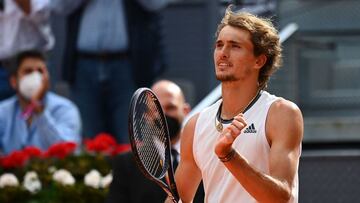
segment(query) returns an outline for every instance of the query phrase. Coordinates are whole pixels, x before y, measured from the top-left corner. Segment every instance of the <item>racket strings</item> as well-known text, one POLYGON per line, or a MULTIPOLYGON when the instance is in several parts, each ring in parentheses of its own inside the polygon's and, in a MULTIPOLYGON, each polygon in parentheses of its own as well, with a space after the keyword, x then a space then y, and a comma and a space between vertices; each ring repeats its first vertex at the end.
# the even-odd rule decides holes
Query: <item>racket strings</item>
POLYGON ((160 106, 156 105, 154 101, 152 101, 153 97, 149 94, 144 94, 138 99, 136 111, 134 115, 134 137, 136 141, 136 145, 139 155, 141 161, 149 173, 156 177, 161 178, 165 175, 168 167, 165 157, 166 146, 165 142, 167 141, 166 137, 166 133, 164 131, 164 127, 166 130, 166 125, 160 114, 159 115, 160 106))
MULTIPOLYGON (((146 163, 146 167, 151 173, 157 175, 155 176, 159 176, 159 172, 161 175, 161 172, 162 166, 164 162, 164 158, 160 155, 164 154, 162 149, 160 145, 159 144, 160 141, 157 140, 156 136, 146 136, 144 140, 144 146, 142 147, 143 151, 144 162, 146 163)), ((144 132, 144 134, 148 134, 150 135, 154 133, 156 129, 154 129, 152 124, 152 126, 143 126, 142 128, 150 132, 144 132)))
POLYGON ((153 134, 159 132, 156 132, 156 130, 155 125, 148 125, 152 120, 151 116, 155 114, 152 112, 148 112, 157 107, 153 104, 154 103, 148 101, 148 97, 144 97, 145 102, 144 100, 143 102, 150 108, 146 109, 147 113, 143 114, 142 119, 146 119, 144 120, 148 122, 143 122, 142 128, 140 129, 144 129, 147 132, 142 132, 142 135, 151 135, 149 136, 145 136, 144 144, 147 146, 143 147, 145 154, 150 155, 148 156, 144 156, 145 158, 144 160, 148 163, 147 168, 150 169, 151 173, 153 174, 157 172, 158 172, 159 166, 159 161, 161 165, 165 159, 160 156, 163 154, 161 148, 156 140, 157 134, 153 134))

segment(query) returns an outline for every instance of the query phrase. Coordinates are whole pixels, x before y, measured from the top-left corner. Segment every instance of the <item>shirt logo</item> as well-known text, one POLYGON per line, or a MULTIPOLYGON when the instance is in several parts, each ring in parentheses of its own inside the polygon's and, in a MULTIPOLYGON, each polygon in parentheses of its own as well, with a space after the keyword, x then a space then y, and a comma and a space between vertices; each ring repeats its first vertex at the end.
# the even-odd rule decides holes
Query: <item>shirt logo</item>
POLYGON ((244 133, 257 133, 257 129, 256 131, 255 127, 253 123, 245 129, 244 133))

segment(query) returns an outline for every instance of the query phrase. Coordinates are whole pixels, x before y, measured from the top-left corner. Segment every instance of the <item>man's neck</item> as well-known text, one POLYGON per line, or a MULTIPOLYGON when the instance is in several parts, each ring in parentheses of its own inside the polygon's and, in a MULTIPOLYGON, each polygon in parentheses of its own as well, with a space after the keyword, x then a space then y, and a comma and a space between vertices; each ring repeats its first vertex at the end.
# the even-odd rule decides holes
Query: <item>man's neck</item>
POLYGON ((174 145, 178 143, 180 139, 180 134, 178 134, 178 135, 170 140, 172 146, 173 145, 174 145))
POLYGON ((223 82, 222 85, 222 99, 223 101, 221 113, 221 118, 226 119, 230 119, 239 114, 243 112, 256 96, 259 90, 258 84, 256 83, 227 82, 223 82))
POLYGON ((23 111, 25 110, 27 106, 31 103, 31 101, 24 98, 18 93, 17 96, 22 112, 23 111))

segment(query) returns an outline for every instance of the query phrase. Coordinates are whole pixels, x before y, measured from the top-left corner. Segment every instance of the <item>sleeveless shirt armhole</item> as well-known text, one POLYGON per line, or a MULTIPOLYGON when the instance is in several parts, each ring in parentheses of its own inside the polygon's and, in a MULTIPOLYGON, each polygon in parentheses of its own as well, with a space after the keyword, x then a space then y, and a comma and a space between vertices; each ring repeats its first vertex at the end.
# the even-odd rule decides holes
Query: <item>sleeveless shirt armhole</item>
POLYGON ((196 134, 197 129, 198 121, 201 115, 201 113, 199 113, 197 117, 194 129, 193 135, 192 148, 192 152, 194 160, 196 164, 200 171, 199 164, 199 163, 197 159, 196 153, 195 149, 196 150, 195 144, 196 140, 196 138, 197 132, 196 134))
POLYGON ((198 161, 196 154, 197 152, 196 147, 196 143, 194 142, 198 142, 197 139, 198 139, 197 136, 199 133, 197 132, 198 130, 198 122, 201 118, 203 116, 203 112, 206 112, 215 106, 217 108, 215 108, 217 111, 218 107, 222 101, 221 97, 219 100, 218 100, 213 104, 207 107, 198 113, 198 117, 197 117, 194 129, 193 135, 193 139, 192 148, 193 152, 192 152, 194 160, 198 168, 200 169, 200 164, 199 159, 198 161))

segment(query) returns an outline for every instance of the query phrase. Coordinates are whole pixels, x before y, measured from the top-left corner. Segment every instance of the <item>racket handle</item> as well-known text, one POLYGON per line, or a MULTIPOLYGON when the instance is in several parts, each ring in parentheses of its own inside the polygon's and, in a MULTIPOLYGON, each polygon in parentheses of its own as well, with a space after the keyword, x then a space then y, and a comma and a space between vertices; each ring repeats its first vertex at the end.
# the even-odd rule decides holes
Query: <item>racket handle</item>
POLYGON ((181 203, 181 200, 178 200, 178 201, 172 196, 168 195, 164 202, 165 203, 181 203))

